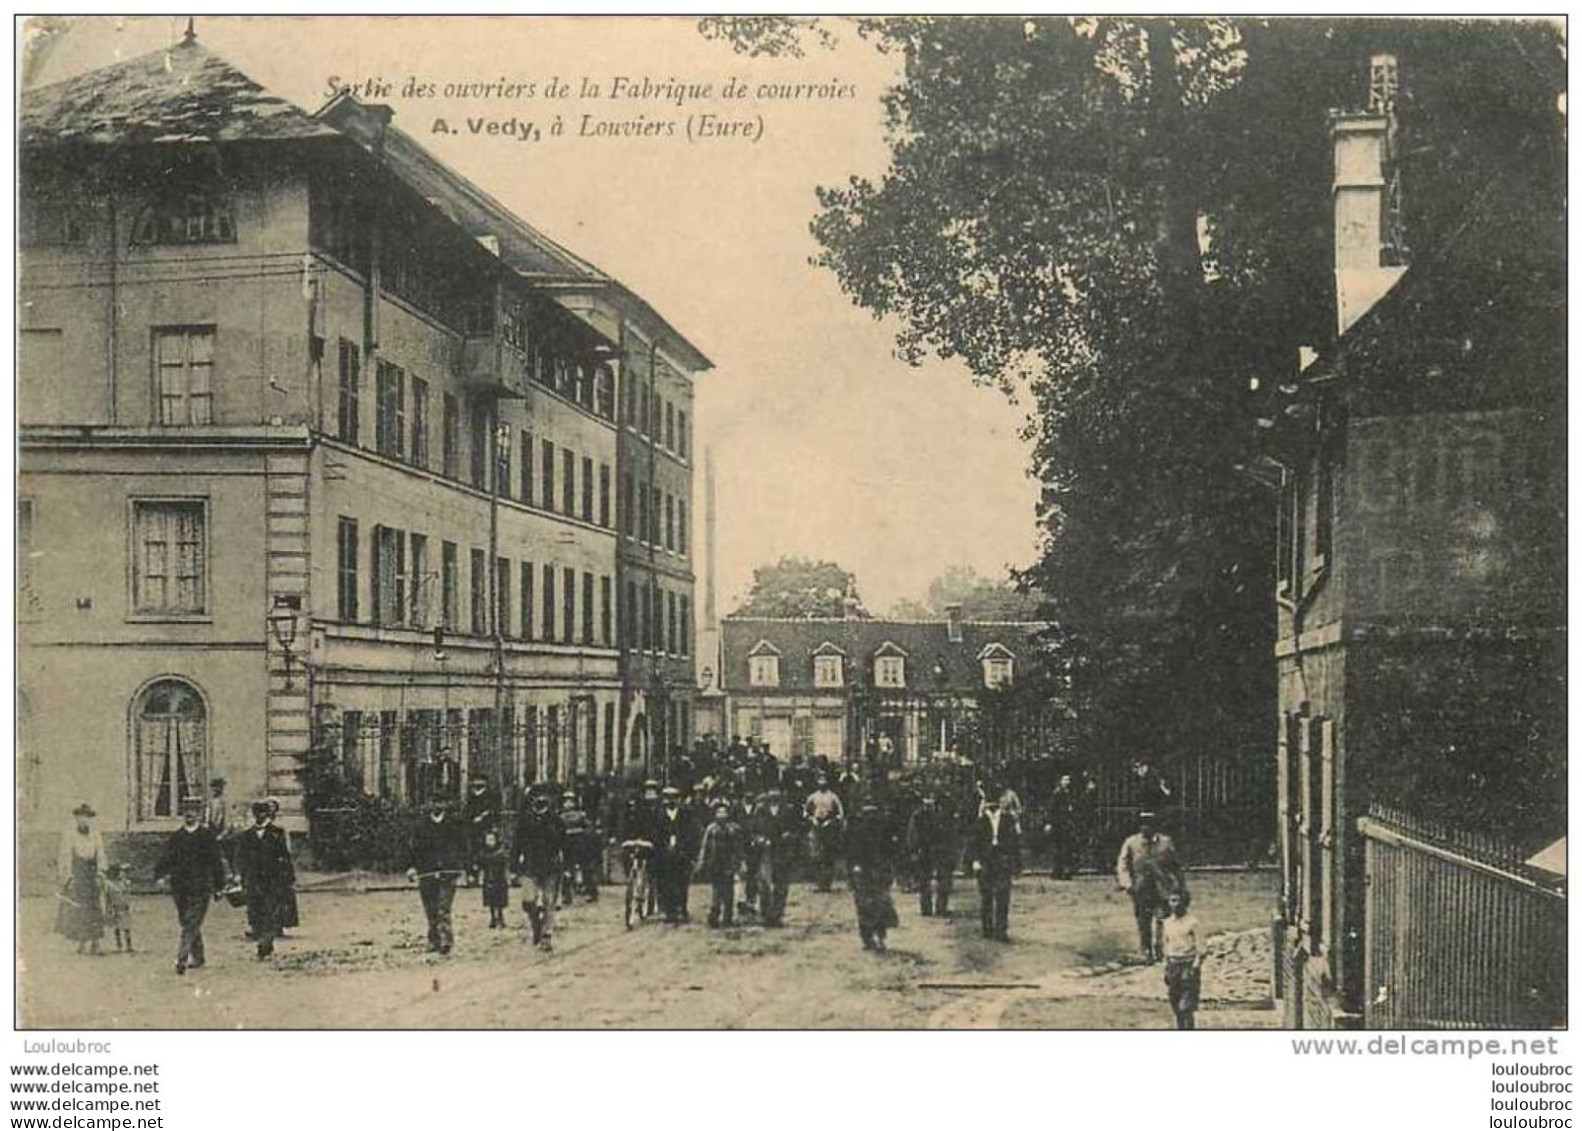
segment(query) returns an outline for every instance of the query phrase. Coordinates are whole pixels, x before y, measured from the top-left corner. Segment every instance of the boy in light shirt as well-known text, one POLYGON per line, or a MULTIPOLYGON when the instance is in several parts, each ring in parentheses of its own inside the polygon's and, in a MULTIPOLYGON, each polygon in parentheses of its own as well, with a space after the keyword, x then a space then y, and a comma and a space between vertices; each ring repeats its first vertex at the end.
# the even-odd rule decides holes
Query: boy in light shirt
POLYGON ((1189 910, 1190 898, 1185 889, 1178 887, 1167 895, 1170 914, 1162 923, 1162 946, 1165 963, 1164 978, 1171 1007, 1179 1030, 1195 1029, 1194 1015, 1199 1002, 1203 958, 1201 930, 1198 920, 1189 910))

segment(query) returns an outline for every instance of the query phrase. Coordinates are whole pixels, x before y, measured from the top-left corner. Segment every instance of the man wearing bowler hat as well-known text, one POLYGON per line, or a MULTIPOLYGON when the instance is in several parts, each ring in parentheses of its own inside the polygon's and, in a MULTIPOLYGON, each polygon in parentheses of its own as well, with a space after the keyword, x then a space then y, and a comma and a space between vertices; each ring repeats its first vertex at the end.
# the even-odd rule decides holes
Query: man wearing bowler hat
POLYGON ((253 826, 237 835, 236 866, 243 884, 250 930, 257 947, 257 957, 261 960, 272 956, 275 940, 282 933, 282 922, 295 882, 294 868, 284 831, 271 821, 271 805, 263 800, 252 803, 253 826))

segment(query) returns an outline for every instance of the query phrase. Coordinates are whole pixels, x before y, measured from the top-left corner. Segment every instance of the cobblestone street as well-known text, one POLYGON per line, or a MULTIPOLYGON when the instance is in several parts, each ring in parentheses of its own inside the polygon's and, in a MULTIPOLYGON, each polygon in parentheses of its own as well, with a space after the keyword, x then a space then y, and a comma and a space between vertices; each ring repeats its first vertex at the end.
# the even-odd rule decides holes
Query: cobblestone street
MULTIPOLYGON (((860 949, 849 892, 794 888, 785 928, 710 931, 700 923, 708 892, 693 888, 691 926, 622 928, 619 887, 604 887, 600 901, 563 910, 554 955, 544 956, 525 945, 521 913, 513 909, 510 929, 489 931, 477 888, 457 892, 457 950, 444 960, 426 954, 422 913, 415 891, 307 891, 301 895, 302 925, 267 964, 254 961, 240 912, 218 904, 207 921, 210 965, 179 979, 171 972, 175 925, 169 899, 151 896, 135 899, 137 954, 81 958, 49 930, 53 905, 31 898, 22 907, 21 1023, 28 1028, 254 1028, 331 1027, 630 1028, 1171 1028, 1159 967, 1135 967, 1130 904, 1105 877, 1060 881, 1029 875, 1015 886, 1009 946, 979 938, 976 891, 970 881, 959 882, 951 921, 919 918, 914 897, 896 891, 901 923, 884 955, 860 949)), ((1269 1001, 1268 915, 1277 880, 1272 872, 1195 874, 1195 909, 1211 938, 1198 1025, 1203 1028, 1270 1028, 1278 1023, 1269 1001)))

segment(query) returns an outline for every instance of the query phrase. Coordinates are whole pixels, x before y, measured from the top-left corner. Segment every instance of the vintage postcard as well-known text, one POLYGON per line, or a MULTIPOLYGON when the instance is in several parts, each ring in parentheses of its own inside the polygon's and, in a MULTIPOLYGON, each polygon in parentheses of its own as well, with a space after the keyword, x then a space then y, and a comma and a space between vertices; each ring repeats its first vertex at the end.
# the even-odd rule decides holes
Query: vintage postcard
POLYGON ((1218 17, 754 17, 27 17, 18 26, 16 635, 17 1025, 25 1029, 1521 1029, 1535 1043, 1566 1024, 1566 34, 1560 21, 1218 17))

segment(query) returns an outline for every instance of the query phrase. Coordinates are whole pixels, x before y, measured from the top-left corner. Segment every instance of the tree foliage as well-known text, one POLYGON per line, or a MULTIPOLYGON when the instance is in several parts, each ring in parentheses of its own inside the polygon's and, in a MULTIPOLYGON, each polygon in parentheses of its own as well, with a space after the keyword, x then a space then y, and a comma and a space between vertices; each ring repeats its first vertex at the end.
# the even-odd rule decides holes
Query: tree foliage
POLYGON ((757 617, 808 618, 868 617, 857 592, 855 575, 833 562, 786 556, 774 564, 757 567, 754 572, 752 585, 745 601, 732 615, 757 617))
MULTIPOLYGON (((1298 346, 1333 341, 1329 112, 1364 107, 1369 55, 1388 50, 1401 59, 1401 169, 1407 237, 1419 257, 1454 236, 1474 194, 1503 193, 1514 213, 1562 209, 1564 52, 1554 24, 1480 21, 1027 19, 983 17, 863 21, 856 30, 905 58, 901 80, 883 96, 892 163, 882 178, 821 189, 812 229, 822 248, 818 258, 858 306, 898 321, 902 357, 961 359, 976 377, 1028 403, 1045 546, 1026 579, 1049 597, 1051 667, 1066 674, 1085 739, 1094 754, 1161 753, 1266 742, 1272 713, 1272 499, 1237 469, 1250 458, 1254 434, 1250 376, 1269 384, 1293 372, 1298 346)), ((805 22, 780 29, 800 44, 835 31, 805 22)))
POLYGON ((950 606, 960 606, 962 619, 984 621, 1030 621, 1038 619, 1041 599, 1036 595, 1021 591, 1012 577, 997 579, 984 576, 971 566, 949 566, 929 583, 923 600, 903 599, 892 606, 891 615, 897 619, 916 620, 944 619, 950 606))

